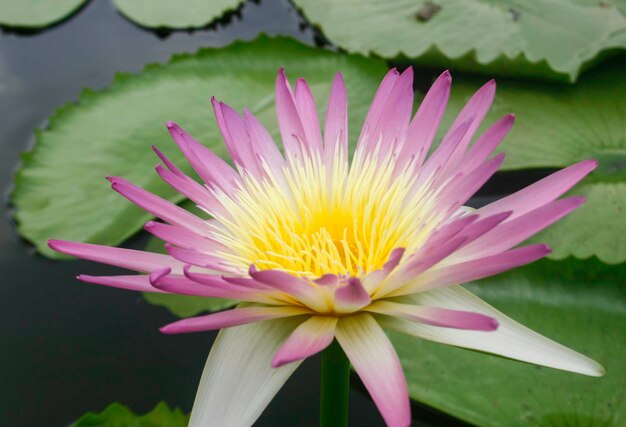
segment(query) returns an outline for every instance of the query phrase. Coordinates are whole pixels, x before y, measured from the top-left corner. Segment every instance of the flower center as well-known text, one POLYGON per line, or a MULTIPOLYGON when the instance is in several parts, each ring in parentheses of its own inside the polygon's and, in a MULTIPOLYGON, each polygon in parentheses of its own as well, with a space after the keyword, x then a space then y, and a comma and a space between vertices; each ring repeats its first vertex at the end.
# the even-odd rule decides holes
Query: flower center
POLYGON ((351 168, 346 164, 335 165, 329 172, 319 159, 305 159, 301 164, 285 166, 281 177, 270 175, 260 182, 247 175, 243 176, 243 184, 234 197, 218 193, 218 198, 232 217, 228 218, 215 217, 223 225, 216 233, 216 239, 234 250, 233 254, 218 254, 239 268, 246 269, 253 263, 258 269, 278 269, 301 277, 314 278, 331 273, 358 277, 382 267, 389 257, 392 250, 398 247, 415 247, 423 241, 420 218, 425 218, 429 210, 408 194, 413 180, 410 175, 393 176, 393 161, 376 163, 372 160, 355 159, 351 168))

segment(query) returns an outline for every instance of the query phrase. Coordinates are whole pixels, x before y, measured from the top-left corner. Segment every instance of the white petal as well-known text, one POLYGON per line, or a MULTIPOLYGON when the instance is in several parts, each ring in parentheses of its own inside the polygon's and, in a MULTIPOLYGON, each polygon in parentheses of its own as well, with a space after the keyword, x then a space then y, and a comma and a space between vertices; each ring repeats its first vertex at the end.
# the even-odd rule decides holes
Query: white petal
POLYGON ((385 333, 373 317, 368 312, 356 315, 343 317, 338 322, 335 334, 336 338, 380 411, 387 425, 391 427, 408 427, 411 422, 411 416, 407 385, 397 354, 385 333))
POLYGON ((290 318, 271 320, 221 330, 212 348, 206 363, 194 403, 189 426, 196 427, 218 426, 223 427, 240 427, 251 426, 260 415, 289 377, 301 363, 296 362, 277 368, 271 368, 271 360, 281 344, 303 319, 290 318))
POLYGON ((455 286, 449 288, 437 289, 403 298, 402 302, 413 303, 458 310, 465 310, 483 314, 495 318, 499 324, 498 330, 489 332, 459 330, 437 327, 385 316, 379 318, 381 325, 422 338, 437 342, 495 354, 513 359, 592 376, 602 376, 605 371, 601 365, 587 357, 536 333, 511 319, 460 286, 455 286))

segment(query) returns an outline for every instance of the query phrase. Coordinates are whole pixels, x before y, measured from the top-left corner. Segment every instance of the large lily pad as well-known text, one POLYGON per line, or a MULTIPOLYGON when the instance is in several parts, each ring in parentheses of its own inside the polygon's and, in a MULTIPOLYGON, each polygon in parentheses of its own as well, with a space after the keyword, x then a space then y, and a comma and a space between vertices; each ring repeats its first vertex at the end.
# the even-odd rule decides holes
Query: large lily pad
POLYGON ((320 111, 324 108, 334 74, 340 70, 344 73, 350 104, 351 137, 355 140, 379 81, 387 70, 382 62, 357 56, 339 54, 306 46, 289 38, 269 38, 264 36, 253 42, 238 42, 222 49, 204 49, 192 55, 177 55, 166 65, 150 65, 139 75, 119 74, 108 89, 98 92, 87 90, 82 93, 78 101, 62 107, 50 118, 48 128, 37 132, 34 150, 24 155, 22 167, 17 174, 15 191, 12 196, 20 235, 35 244, 44 255, 55 258, 63 257, 47 248, 46 241, 51 238, 115 245, 137 232, 150 217, 110 189, 104 177, 108 175, 121 175, 140 186, 175 202, 181 202, 182 196, 167 187, 152 169, 158 161, 150 147, 154 143, 190 174, 190 169, 171 140, 163 123, 173 119, 223 157, 226 151, 210 109, 210 97, 213 95, 240 110, 247 106, 270 129, 274 136, 278 135, 274 107, 274 82, 278 67, 284 66, 291 77, 303 76, 307 79, 317 100, 320 111))
POLYGON ((178 29, 203 27, 222 16, 229 11, 236 10, 245 0, 179 0, 175 1, 167 0, 113 0, 115 7, 126 17, 140 25, 152 28, 173 28, 178 29))
MULTIPOLYGON (((596 158, 600 167, 571 192, 587 197, 587 202, 576 211, 538 235, 536 239, 550 244, 555 249, 551 257, 561 259, 571 255, 581 258, 597 256, 606 263, 619 263, 626 260, 626 223, 625 219, 626 207, 626 78, 626 58, 620 57, 582 77, 577 85, 569 87, 537 83, 499 80, 495 103, 485 121, 484 129, 504 114, 512 112, 516 114, 516 124, 500 147, 507 155, 503 169, 546 168, 560 168, 585 159, 596 158)), ((452 95, 445 122, 449 124, 464 103, 485 79, 456 77, 452 89, 452 95)))
POLYGON ((610 51, 626 48, 626 16, 610 1, 604 2, 585 0, 538 0, 534 1, 512 0, 495 2, 486 0, 390 0, 386 1, 370 0, 337 1, 331 0, 294 0, 311 23, 318 26, 330 41, 349 51, 367 54, 372 53, 385 58, 407 58, 419 64, 501 75, 527 76, 574 81, 583 69, 610 51))
POLYGON ((48 26, 62 20, 78 10, 87 0, 0 0, 0 25, 15 28, 34 29, 48 26))
POLYGON ((177 408, 173 410, 164 402, 160 402, 152 411, 143 415, 136 415, 127 407, 119 403, 113 403, 99 413, 87 413, 77 420, 71 427, 183 427, 187 426, 189 419, 189 415, 184 414, 181 410, 177 408))
POLYGON ((579 261, 571 259, 559 262, 547 260, 467 286, 475 293, 517 321, 557 341, 593 358, 605 366, 607 373, 601 379, 539 367, 466 350, 428 342, 397 333, 389 333, 399 354, 408 380, 411 397, 476 425, 494 427, 523 426, 618 426, 626 424, 626 390, 623 385, 626 380, 626 366, 623 362, 626 349, 626 264, 613 268, 595 260, 579 261))

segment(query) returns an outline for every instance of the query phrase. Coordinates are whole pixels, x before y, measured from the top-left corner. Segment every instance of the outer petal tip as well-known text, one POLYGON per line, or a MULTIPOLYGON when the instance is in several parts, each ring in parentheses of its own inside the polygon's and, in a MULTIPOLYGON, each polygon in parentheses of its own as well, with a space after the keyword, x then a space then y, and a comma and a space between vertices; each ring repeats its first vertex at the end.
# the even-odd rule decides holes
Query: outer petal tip
POLYGON ((539 251, 544 253, 543 254, 542 256, 545 256, 551 253, 552 252, 552 248, 547 244, 540 244, 539 247, 539 251))
POLYGON ((598 160, 594 159, 589 159, 582 162, 590 166, 590 171, 594 170, 599 164, 598 160))
POLYGON ((176 128, 179 126, 173 121, 167 121, 166 123, 166 127, 169 129, 176 128))
POLYGON ((172 325, 170 324, 168 325, 166 325, 160 328, 159 329, 160 332, 167 335, 174 334, 176 333, 174 328, 171 328, 172 325))
POLYGON ((288 363, 291 361, 285 360, 277 355, 272 359, 271 364, 272 368, 278 368, 287 364, 288 363))
POLYGON ((596 375, 593 375, 599 377, 606 375, 606 369, 601 365, 596 362, 596 366, 595 367, 596 371, 596 375))
POLYGON ((490 318, 489 325, 489 329, 486 329, 486 331, 494 331, 498 329, 499 325, 499 324, 498 320, 494 318, 490 318))

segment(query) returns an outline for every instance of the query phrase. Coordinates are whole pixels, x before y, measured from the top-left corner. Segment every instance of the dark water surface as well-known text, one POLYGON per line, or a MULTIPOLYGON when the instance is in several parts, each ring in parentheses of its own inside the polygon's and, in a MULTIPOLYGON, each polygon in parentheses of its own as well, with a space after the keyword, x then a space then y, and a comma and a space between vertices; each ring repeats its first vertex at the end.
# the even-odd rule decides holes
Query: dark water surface
MULTIPOLYGON (((205 30, 157 35, 136 26, 119 15, 107 0, 93 0, 76 15, 54 27, 38 33, 21 34, 5 31, 0 35, 0 186, 4 199, 0 206, 0 269, 2 276, 0 287, 1 322, 0 327, 0 426, 66 426, 86 411, 100 411, 111 402, 118 401, 141 413, 149 410, 159 401, 190 411, 201 372, 215 333, 163 336, 157 328, 175 319, 166 310, 146 304, 139 294, 82 284, 73 279, 77 273, 99 275, 112 273, 114 269, 89 262, 53 262, 35 254, 32 246, 20 239, 11 220, 8 199, 13 174, 19 163, 19 153, 31 147, 34 127, 45 126, 45 119, 59 106, 77 97, 82 88, 106 88, 117 71, 137 72, 150 62, 165 62, 173 53, 194 50, 202 46, 223 46, 236 39, 254 39, 259 32, 290 35, 307 43, 313 43, 315 35, 285 0, 248 2, 235 14, 205 30)), ((275 398, 258 422, 258 426, 315 426, 317 422, 319 378, 319 361, 317 357, 306 361, 275 398)), ((383 426, 382 419, 357 380, 353 378, 350 419, 353 426, 383 426)), ((414 405, 415 425, 465 425, 445 415, 414 405)), ((498 194, 522 185, 536 175, 517 174, 491 183, 483 195, 498 194)), ((146 237, 139 236, 127 245, 141 248, 146 237)))

